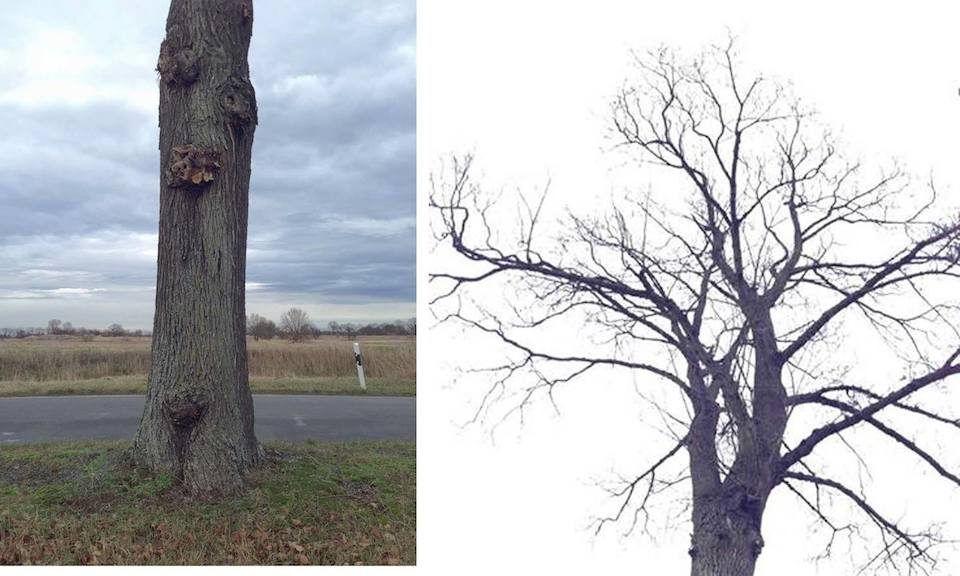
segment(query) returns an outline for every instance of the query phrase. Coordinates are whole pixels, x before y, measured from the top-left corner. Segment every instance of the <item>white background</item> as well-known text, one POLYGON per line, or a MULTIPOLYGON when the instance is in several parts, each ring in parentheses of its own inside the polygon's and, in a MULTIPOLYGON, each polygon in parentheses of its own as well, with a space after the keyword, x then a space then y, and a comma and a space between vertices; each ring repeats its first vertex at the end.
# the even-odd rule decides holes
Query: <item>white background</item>
MULTIPOLYGON (((421 572, 432 574, 546 573, 681 574, 689 572, 688 534, 680 530, 656 532, 655 543, 639 534, 623 539, 615 528, 595 538, 586 528, 593 516, 609 511, 609 503, 593 482, 642 469, 659 439, 637 419, 641 409, 629 378, 611 374, 572 385, 559 393, 560 417, 545 409, 529 415, 522 428, 514 422, 499 426, 492 441, 490 425, 460 427, 485 389, 456 379, 454 368, 465 362, 503 358, 497 343, 448 326, 431 327, 427 300, 438 291, 426 283, 426 275, 450 263, 443 250, 433 250, 426 196, 429 177, 451 153, 474 152, 485 183, 492 189, 535 188, 552 181, 552 201, 587 210, 619 184, 616 162, 604 151, 608 101, 629 73, 629 52, 667 44, 693 54, 709 43, 721 43, 734 33, 745 65, 786 82, 843 138, 843 150, 877 164, 896 158, 923 180, 932 172, 944 194, 956 197, 958 185, 956 136, 960 122, 958 14, 944 3, 814 2, 527 2, 438 0, 420 2, 418 17, 418 242, 418 315, 421 327, 418 388, 418 562, 421 572)), ((889 455, 878 442, 879 461, 873 464, 879 503, 896 518, 901 514, 918 521, 960 516, 956 493, 947 482, 928 474, 912 459, 889 455)), ((812 564, 809 559, 820 551, 808 531, 810 519, 788 494, 775 493, 764 521, 765 546, 757 574, 850 574, 851 566, 843 561, 812 564)), ((955 444, 932 444, 950 462, 957 462, 955 444)), ((960 565, 954 552, 938 573, 954 574, 960 565)), ((953 394, 953 413, 960 413, 960 395, 953 394)), ((867 365, 869 351, 858 356, 867 365)))

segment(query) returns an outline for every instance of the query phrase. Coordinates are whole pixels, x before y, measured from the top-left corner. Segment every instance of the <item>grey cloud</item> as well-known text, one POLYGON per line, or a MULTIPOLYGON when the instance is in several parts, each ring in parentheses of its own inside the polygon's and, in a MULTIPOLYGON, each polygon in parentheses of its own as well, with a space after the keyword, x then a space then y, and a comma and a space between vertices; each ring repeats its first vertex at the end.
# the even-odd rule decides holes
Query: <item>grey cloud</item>
POLYGON ((156 130, 150 128, 151 117, 117 105, 98 103, 73 109, 24 108, 19 106, 0 106, 0 125, 9 126, 4 143, 0 143, 0 206, 3 214, 0 236, 49 233, 76 234, 111 227, 140 231, 152 230, 156 225, 155 199, 157 156, 150 148, 155 148, 156 130))

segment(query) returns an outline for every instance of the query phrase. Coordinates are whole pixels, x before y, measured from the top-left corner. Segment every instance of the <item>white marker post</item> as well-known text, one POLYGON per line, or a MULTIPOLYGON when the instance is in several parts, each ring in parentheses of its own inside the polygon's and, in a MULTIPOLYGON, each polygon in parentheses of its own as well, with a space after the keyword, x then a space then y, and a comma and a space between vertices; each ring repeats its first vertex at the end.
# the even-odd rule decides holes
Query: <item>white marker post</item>
POLYGON ((358 377, 360 384, 361 389, 365 391, 366 389, 364 372, 362 358, 359 343, 356 341, 353 345, 358 377))

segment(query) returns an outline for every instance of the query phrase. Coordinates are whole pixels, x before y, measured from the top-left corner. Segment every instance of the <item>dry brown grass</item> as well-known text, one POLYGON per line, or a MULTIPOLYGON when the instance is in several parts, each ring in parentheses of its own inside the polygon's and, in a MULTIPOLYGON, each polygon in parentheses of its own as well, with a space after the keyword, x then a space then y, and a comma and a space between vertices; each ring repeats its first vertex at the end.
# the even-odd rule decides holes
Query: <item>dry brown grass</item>
MULTIPOLYGON (((319 376, 353 376, 356 372, 352 347, 352 341, 338 338, 321 338, 296 344, 276 340, 251 342, 248 347, 251 375, 266 377, 319 376)), ((365 374, 372 378, 416 379, 416 352, 415 339, 411 337, 368 337, 360 340, 364 361, 365 374)))
MULTIPOLYGON (((86 380, 118 376, 146 375, 150 361, 150 338, 122 337, 115 338, 99 337, 88 339, 73 337, 0 340, 0 381, 16 381, 21 382, 86 380)), ((351 340, 330 337, 294 343, 278 340, 248 342, 250 377, 278 378, 305 377, 348 377, 356 375, 351 340)), ((415 337, 360 337, 365 363, 365 372, 368 377, 398 380, 414 380, 416 376, 416 352, 415 337)))

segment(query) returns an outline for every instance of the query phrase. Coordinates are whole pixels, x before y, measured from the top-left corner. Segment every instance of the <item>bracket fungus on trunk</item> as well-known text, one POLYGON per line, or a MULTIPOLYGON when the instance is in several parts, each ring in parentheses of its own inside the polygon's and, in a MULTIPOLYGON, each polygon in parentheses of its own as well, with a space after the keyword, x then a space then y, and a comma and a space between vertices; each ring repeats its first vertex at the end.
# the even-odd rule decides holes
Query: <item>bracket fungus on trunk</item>
POLYGON ((221 166, 221 156, 219 152, 214 150, 201 150, 191 144, 172 147, 171 162, 168 173, 167 182, 170 187, 177 188, 198 188, 213 181, 221 166))

